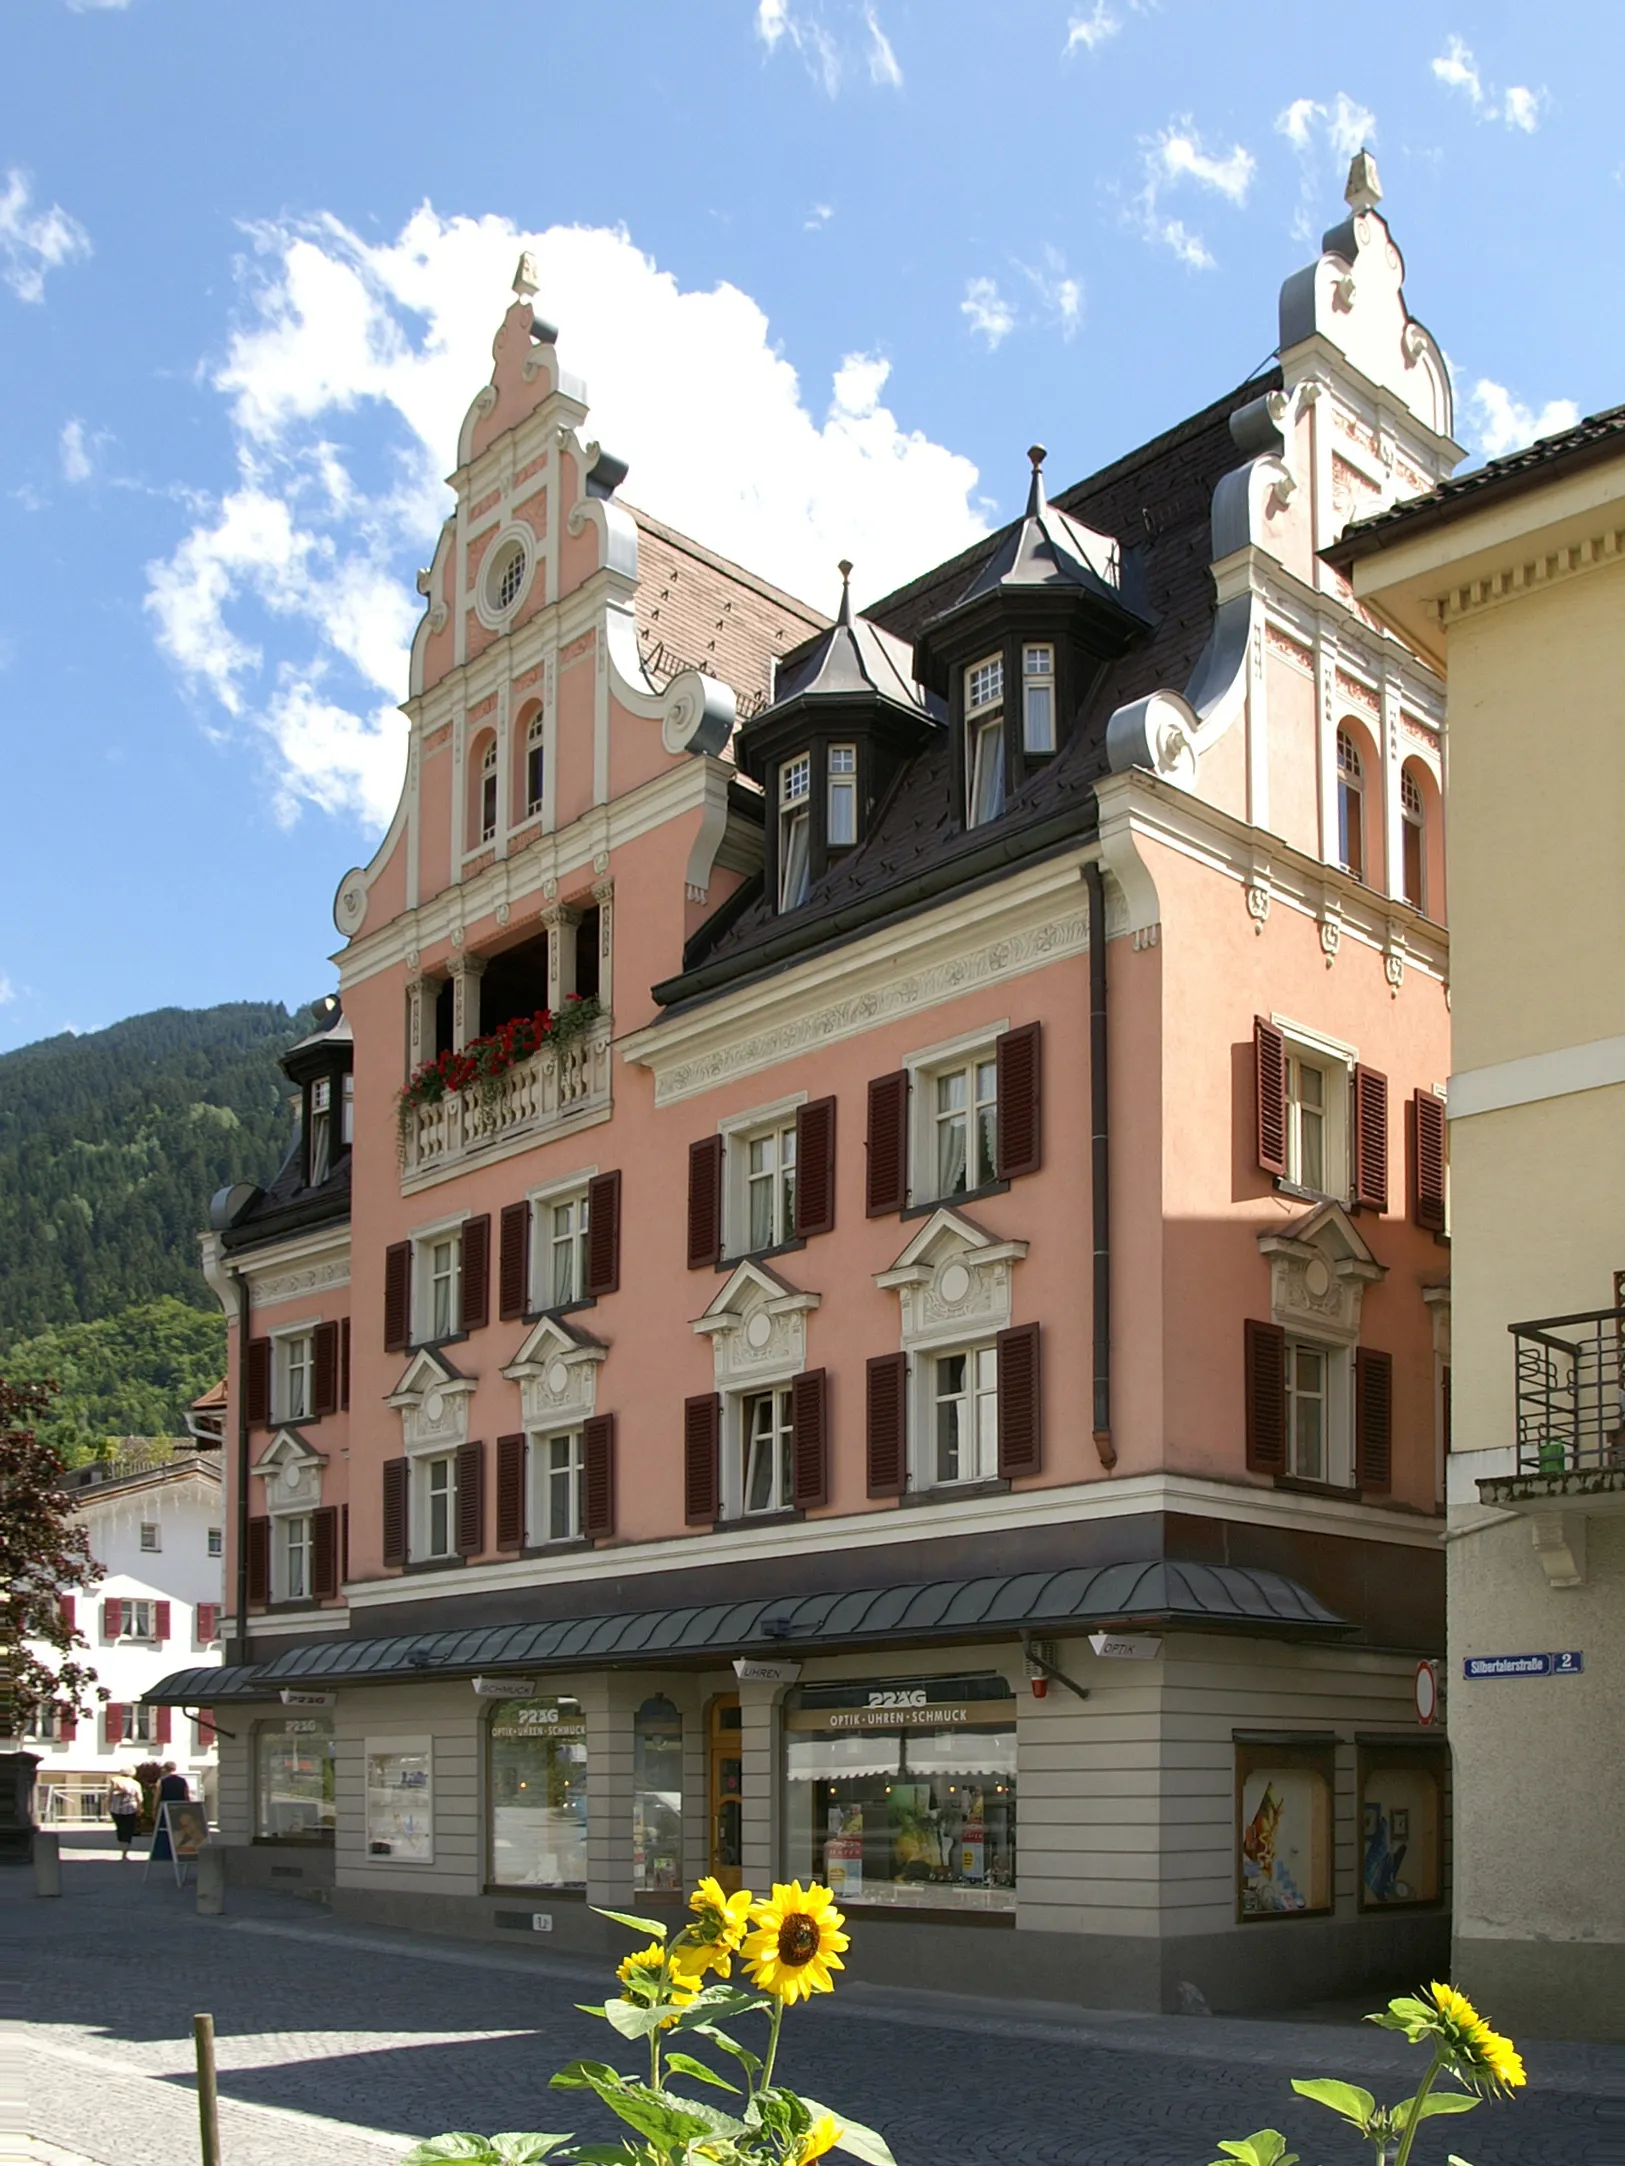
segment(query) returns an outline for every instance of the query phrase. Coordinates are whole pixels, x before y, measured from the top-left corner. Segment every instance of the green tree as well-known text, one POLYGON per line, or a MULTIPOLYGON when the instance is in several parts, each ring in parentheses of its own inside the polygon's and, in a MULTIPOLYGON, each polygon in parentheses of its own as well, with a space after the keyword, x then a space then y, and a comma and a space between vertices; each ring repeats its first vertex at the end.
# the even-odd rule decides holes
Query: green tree
POLYGON ((98 1320, 58 1325, 13 1345, 6 1356, 6 1370, 14 1382, 54 1382, 59 1389, 37 1421, 40 1437, 57 1449, 69 1467, 101 1455, 109 1437, 184 1435, 187 1407, 223 1375, 226 1364, 226 1324, 217 1308, 205 1312, 168 1293, 98 1320))

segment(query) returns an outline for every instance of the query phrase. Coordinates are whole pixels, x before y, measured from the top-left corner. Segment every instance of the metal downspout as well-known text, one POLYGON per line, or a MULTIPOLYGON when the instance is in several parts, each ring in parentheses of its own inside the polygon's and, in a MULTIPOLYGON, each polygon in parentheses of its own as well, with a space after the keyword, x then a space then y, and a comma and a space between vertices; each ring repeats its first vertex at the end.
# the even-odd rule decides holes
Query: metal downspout
POLYGON ((1102 870, 1097 860, 1083 867, 1088 891, 1090 1012, 1091 1190, 1093 1233, 1093 1441, 1103 1467, 1114 1468, 1117 1457, 1112 1435, 1111 1364, 1109 1137, 1106 901, 1102 870))

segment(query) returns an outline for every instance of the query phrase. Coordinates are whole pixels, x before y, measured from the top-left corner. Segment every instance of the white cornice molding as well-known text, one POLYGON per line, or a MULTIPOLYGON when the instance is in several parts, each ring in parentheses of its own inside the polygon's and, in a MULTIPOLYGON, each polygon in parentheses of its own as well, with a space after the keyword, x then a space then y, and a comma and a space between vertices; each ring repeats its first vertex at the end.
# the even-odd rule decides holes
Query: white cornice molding
POLYGON ((1610 525, 1579 541, 1532 555, 1514 546, 1501 564, 1462 585, 1446 589, 1423 603, 1428 615, 1447 630, 1458 622, 1551 589, 1595 571, 1620 565, 1625 559, 1625 525, 1610 525))
POLYGON ((297 1299, 341 1290, 350 1284, 350 1230, 347 1218, 337 1231, 321 1235, 296 1236, 234 1259, 248 1282, 252 1305, 257 1308, 275 1306, 297 1299))
POLYGON ((1080 872, 1094 851, 1086 847, 1011 875, 1008 879, 851 940, 763 981, 756 979, 680 1014, 650 1024, 621 1041, 622 1058, 652 1070, 657 1105, 668 1104, 776 1065, 809 1049, 869 1032, 879 1025, 961 996, 978 986, 1000 984, 1087 949, 1087 907, 1080 872))
POLYGON ((508 1591, 531 1584, 592 1586, 677 1570, 840 1552, 1068 1523, 1086 1524, 1161 1511, 1442 1552, 1445 1523, 1367 1505, 1179 1474, 1153 1474, 1091 1481, 917 1507, 883 1508, 755 1530, 746 1522, 722 1532, 616 1544, 567 1558, 472 1566, 456 1573, 349 1583, 344 1591, 356 1616, 374 1608, 508 1591))
POLYGON ((1365 622, 1339 596, 1305 582, 1255 543, 1236 551, 1212 566, 1217 604, 1244 594, 1262 602, 1269 622, 1322 656, 1333 655, 1339 665, 1368 678, 1375 690, 1389 680, 1399 682, 1402 699, 1438 729, 1445 717, 1445 681, 1393 633, 1365 622))

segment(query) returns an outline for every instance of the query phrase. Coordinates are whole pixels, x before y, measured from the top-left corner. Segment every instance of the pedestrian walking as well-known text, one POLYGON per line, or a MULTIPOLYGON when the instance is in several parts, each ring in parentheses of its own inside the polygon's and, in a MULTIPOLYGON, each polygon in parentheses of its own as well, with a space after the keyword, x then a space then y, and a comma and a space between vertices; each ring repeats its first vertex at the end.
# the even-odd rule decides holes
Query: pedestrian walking
POLYGON ((156 1823, 148 1862, 172 1860, 173 1855, 168 1826, 163 1809, 166 1804, 190 1801, 190 1789, 185 1777, 178 1772, 175 1763, 167 1762, 163 1764, 155 1802, 156 1823))
POLYGON ((112 1821, 120 1848, 121 1863, 128 1861, 131 1845, 138 1830, 142 1805, 140 1788, 130 1776, 116 1771, 109 1779, 107 1810, 112 1821))

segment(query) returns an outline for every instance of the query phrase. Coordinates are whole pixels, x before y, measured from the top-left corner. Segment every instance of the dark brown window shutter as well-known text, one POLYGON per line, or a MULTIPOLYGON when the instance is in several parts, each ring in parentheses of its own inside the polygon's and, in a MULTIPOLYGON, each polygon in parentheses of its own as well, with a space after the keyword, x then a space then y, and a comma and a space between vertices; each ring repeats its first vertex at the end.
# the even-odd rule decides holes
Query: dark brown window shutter
POLYGON ((869 1358, 866 1371, 866 1421, 867 1493, 871 1498, 903 1495, 907 1485, 907 1355, 900 1352, 869 1358))
POLYGON ((836 1098, 827 1096, 799 1107, 796 1120, 796 1171, 795 1234, 804 1237, 827 1234, 834 1229, 836 1204, 835 1181, 836 1098))
POLYGON ((532 1207, 528 1201, 504 1206, 500 1214, 499 1235, 498 1296, 500 1321, 510 1321, 523 1318, 529 1305, 530 1251, 532 1207))
POLYGON ((384 1302, 384 1342, 386 1351, 405 1351, 410 1343, 410 1329, 412 1248, 409 1241, 390 1245, 386 1252, 384 1302))
POLYGON ((465 1333, 485 1328, 490 1320, 490 1267, 491 1221, 488 1213, 466 1220, 462 1228, 461 1253, 459 1329, 465 1333))
POLYGON ((720 1260, 722 1233, 722 1195, 723 1139, 714 1133, 690 1145, 687 1223, 687 1262, 690 1269, 709 1268, 720 1260))
POLYGON ((687 1398, 684 1408, 684 1516, 688 1524, 713 1524, 720 1513, 719 1462, 720 1399, 714 1392, 687 1398))
POLYGON ((1004 1478, 1040 1472, 1042 1464, 1042 1393, 1039 1325, 1035 1322, 1001 1331, 996 1337, 998 1448, 998 1473, 1004 1478))
POLYGON ((511 1553, 523 1549, 526 1532, 526 1481, 527 1439, 523 1433, 500 1436, 496 1442, 496 1549, 511 1553))
POLYGON ((1001 1034, 996 1042, 997 1138, 997 1170, 999 1179, 1009 1180, 1039 1171, 1042 1163, 1042 1025, 1035 1022, 1001 1034))
POLYGON ((318 1510, 311 1516, 311 1587, 314 1597, 319 1600, 333 1599, 339 1594, 338 1507, 328 1506, 318 1510))
POLYGON ((620 1285, 620 1237, 621 1173, 617 1170, 592 1177, 587 1186, 588 1247, 586 1292, 591 1299, 615 1293, 620 1285))
POLYGON ((1284 1178, 1287 1174, 1286 1065, 1285 1041, 1282 1032, 1262 1016, 1254 1016, 1255 1126, 1256 1161, 1261 1171, 1284 1178))
POLYGON ((792 1431, 793 1503, 803 1509, 824 1505, 829 1501, 829 1468, 828 1377, 824 1368, 799 1374, 792 1383, 792 1431))
POLYGON ((1413 1097, 1413 1222, 1421 1229, 1443 1234, 1446 1229, 1446 1143, 1445 1104, 1434 1091, 1418 1089, 1413 1097))
POLYGON ((1356 1481, 1361 1490, 1384 1493, 1390 1489, 1392 1476, 1392 1355, 1359 1346, 1355 1354, 1356 1481))
POLYGON ((1358 1064, 1353 1073, 1354 1181, 1354 1203, 1381 1213, 1388 1208, 1388 1083, 1385 1075, 1358 1064))
POLYGON ((340 1553, 339 1564, 341 1585, 348 1582, 350 1576, 349 1559, 349 1527, 350 1515, 349 1506, 346 1502, 340 1508, 339 1546, 340 1553))
POLYGON ((480 1441, 469 1441, 458 1447, 456 1455, 456 1547, 458 1554, 467 1557, 478 1556, 485 1548, 484 1444, 480 1441))
POLYGON ((248 1599, 251 1605, 266 1605, 271 1599, 271 1522, 269 1516, 254 1516, 248 1522, 247 1562, 248 1599))
POLYGON ((244 1385, 247 1421, 252 1425, 267 1425, 271 1418, 271 1340, 267 1337, 250 1339, 247 1346, 244 1385))
POLYGON ((1285 1358, 1285 1332, 1274 1324, 1248 1320, 1244 1326, 1245 1358, 1246 1464, 1250 1471, 1283 1475, 1287 1470, 1285 1358))
POLYGON ((351 1337, 350 1318, 347 1316, 340 1320, 339 1329, 339 1411, 348 1411, 350 1404, 350 1365, 351 1337))
POLYGON ((871 1080, 868 1086, 868 1121, 866 1187, 866 1216, 875 1217, 901 1212, 908 1202, 908 1138, 909 1076, 905 1069, 871 1080))
POLYGON ((583 1475, 581 1529, 584 1536, 593 1539, 607 1538, 615 1532, 615 1415, 603 1414, 589 1418, 583 1426, 583 1475))
POLYGON ((339 1328, 336 1322, 328 1321, 318 1325, 314 1334, 314 1371, 312 1397, 312 1415, 319 1418, 337 1413, 339 1404, 339 1328))
POLYGON ((404 1455, 385 1461, 382 1470, 383 1497, 382 1526, 382 1562, 387 1566, 403 1566, 408 1560, 410 1463, 404 1455))

